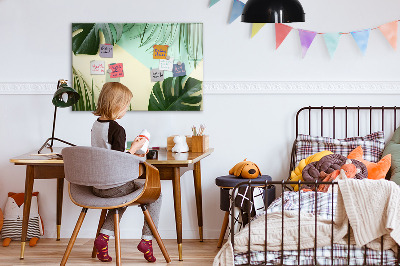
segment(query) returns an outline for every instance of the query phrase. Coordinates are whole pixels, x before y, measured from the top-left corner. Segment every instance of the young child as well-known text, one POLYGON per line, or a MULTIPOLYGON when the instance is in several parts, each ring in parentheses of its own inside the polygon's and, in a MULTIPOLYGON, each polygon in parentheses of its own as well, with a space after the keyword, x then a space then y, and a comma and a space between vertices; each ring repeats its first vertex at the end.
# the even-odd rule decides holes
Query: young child
MULTIPOLYGON (((125 148, 126 134, 124 128, 118 124, 115 120, 123 117, 128 109, 131 100, 133 96, 130 90, 125 86, 118 82, 107 82, 103 87, 99 96, 97 108, 93 114, 100 117, 93 123, 91 134, 91 146, 98 147, 125 152, 125 148)), ((113 216, 116 210, 109 210, 99 235, 94 242, 95 247, 97 250, 97 256, 99 260, 108 262, 113 260, 108 253, 108 245, 109 237, 114 235, 114 225, 113 216)), ((136 190, 140 189, 144 184, 135 180, 138 176, 132 176, 132 181, 116 187, 93 187, 92 192, 97 196, 105 198, 120 197, 131 193, 136 190)), ((144 258, 150 262, 155 262, 156 258, 153 255, 152 242, 152 234, 149 226, 145 220, 142 232, 142 239, 137 247, 139 251, 144 252, 144 258)), ((149 211, 156 226, 158 226, 159 216, 162 199, 161 195, 156 201, 147 205, 149 211)), ((137 155, 136 151, 140 149, 147 140, 143 138, 136 138, 133 142, 129 151, 133 156, 145 157, 145 155, 137 155)), ((117 209, 121 218, 127 207, 117 209)))

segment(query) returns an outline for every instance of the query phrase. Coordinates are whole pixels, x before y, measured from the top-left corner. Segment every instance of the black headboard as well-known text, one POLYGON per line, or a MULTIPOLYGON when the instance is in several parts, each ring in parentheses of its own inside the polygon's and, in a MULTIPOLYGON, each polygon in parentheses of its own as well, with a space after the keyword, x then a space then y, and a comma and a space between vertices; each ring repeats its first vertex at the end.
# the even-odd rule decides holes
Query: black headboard
MULTIPOLYGON (((321 106, 318 107, 312 106, 300 108, 296 115, 296 137, 300 134, 305 134, 317 136, 324 136, 336 138, 344 138, 364 135, 375 131, 382 130, 386 138, 390 137, 399 124, 397 120, 399 116, 397 114, 400 108, 395 106, 389 107, 384 106, 378 107, 372 106, 366 107, 356 106, 331 106, 327 107, 321 106)), ((295 142, 292 147, 290 170, 291 171, 296 167, 295 162, 295 142)))

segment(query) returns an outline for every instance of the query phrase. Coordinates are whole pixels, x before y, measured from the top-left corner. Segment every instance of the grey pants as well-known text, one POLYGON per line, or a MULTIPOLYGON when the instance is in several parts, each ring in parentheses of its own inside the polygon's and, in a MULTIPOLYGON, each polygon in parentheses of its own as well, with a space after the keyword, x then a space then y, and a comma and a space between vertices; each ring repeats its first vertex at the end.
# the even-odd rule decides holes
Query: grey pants
MULTIPOLYGON (((144 182, 140 182, 133 180, 121 186, 107 189, 98 189, 93 187, 93 194, 99 197, 106 198, 121 197, 129 194, 137 190, 142 188, 144 186, 144 182)), ((162 201, 162 195, 160 194, 159 198, 154 202, 150 204, 145 204, 153 220, 156 227, 158 228, 159 218, 162 201)), ((111 236, 114 236, 114 219, 115 209, 110 209, 112 210, 108 210, 106 218, 104 223, 100 232, 101 233, 111 236)), ((153 235, 149 226, 145 220, 142 232, 142 239, 151 240, 153 235)), ((121 219, 127 207, 118 208, 119 217, 121 219)))

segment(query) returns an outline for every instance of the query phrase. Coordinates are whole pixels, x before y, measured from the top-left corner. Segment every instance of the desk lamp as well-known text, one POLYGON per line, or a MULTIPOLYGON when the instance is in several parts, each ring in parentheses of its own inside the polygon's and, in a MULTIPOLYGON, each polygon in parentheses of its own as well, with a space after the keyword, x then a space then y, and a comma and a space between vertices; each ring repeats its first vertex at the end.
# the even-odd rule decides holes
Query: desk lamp
POLYGON ((249 0, 245 5, 243 11, 241 21, 249 23, 280 23, 301 22, 305 22, 305 16, 303 8, 301 4, 298 0, 249 0))
POLYGON ((53 124, 52 134, 51 138, 48 138, 39 150, 38 153, 39 155, 45 146, 46 147, 50 148, 53 153, 53 141, 56 140, 74 147, 75 145, 63 140, 54 137, 56 118, 57 109, 58 107, 62 108, 71 106, 78 102, 80 95, 72 88, 67 86, 67 80, 60 79, 57 85, 57 89, 52 98, 52 102, 55 107, 54 113, 53 124), (49 140, 51 142, 49 145, 49 140))

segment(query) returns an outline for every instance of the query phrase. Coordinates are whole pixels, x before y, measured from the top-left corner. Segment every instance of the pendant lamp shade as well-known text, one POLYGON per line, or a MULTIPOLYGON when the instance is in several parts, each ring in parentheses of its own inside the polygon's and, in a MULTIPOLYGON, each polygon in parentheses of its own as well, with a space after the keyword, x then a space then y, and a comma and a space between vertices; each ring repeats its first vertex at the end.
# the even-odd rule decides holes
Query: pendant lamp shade
POLYGON ((282 23, 301 22, 305 22, 305 14, 303 8, 301 4, 298 0, 249 0, 245 5, 242 15, 242 22, 253 23, 282 23))

